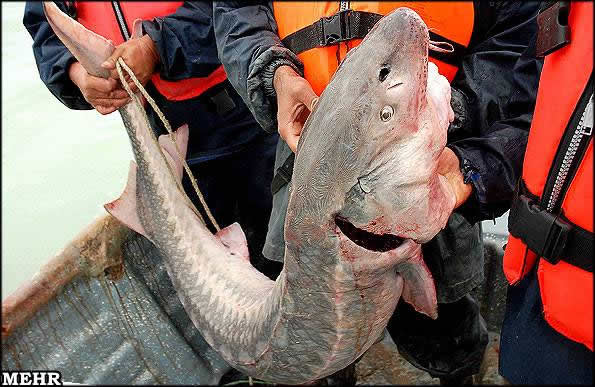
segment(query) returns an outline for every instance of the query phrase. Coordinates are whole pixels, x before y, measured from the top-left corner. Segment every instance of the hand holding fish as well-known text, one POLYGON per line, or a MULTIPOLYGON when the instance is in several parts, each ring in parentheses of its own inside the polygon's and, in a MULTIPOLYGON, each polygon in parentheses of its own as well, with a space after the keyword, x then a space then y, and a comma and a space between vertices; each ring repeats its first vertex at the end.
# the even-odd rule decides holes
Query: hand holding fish
POLYGON ((300 135, 305 122, 318 98, 309 83, 292 69, 290 66, 280 66, 275 73, 273 83, 277 96, 278 111, 277 116, 279 133, 294 153, 295 153, 300 135))
MULTIPOLYGON (((101 66, 110 71, 110 79, 120 80, 116 69, 116 61, 121 57, 134 73, 141 84, 145 85, 151 77, 160 61, 155 44, 152 40, 149 35, 144 35, 138 38, 133 38, 119 45, 112 54, 101 66)), ((137 87, 126 73, 126 79, 133 92, 137 92, 137 87)))
MULTIPOLYGON (((451 87, 447 79, 439 74, 437 66, 433 62, 428 62, 428 77, 427 84, 428 100, 433 107, 438 122, 441 127, 447 127, 454 119, 454 113, 450 103, 451 95, 451 87)), ((460 169, 460 163, 456 154, 450 148, 445 147, 439 157, 438 161, 437 172, 445 177, 456 197, 454 210, 464 203, 470 195, 472 191, 472 185, 464 183, 464 178, 460 169)))
POLYGON ((454 209, 458 208, 460 206, 468 199, 472 192, 472 185, 464 183, 464 178, 460 168, 460 163, 456 154, 449 148, 445 147, 438 160, 437 172, 445 177, 453 190, 456 197, 454 209))
POLYGON ((70 78, 80 90, 85 100, 95 108, 100 114, 105 115, 110 114, 128 103, 131 100, 125 90, 121 88, 118 81, 114 79, 105 79, 93 76, 88 73, 78 61, 70 65, 68 72, 70 78))

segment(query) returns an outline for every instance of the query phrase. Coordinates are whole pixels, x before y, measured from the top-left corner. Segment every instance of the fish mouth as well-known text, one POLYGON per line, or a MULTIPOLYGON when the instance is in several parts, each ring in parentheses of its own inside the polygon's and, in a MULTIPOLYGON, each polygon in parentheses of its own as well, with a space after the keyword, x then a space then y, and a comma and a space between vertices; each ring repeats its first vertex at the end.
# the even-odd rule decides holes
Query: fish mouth
POLYGON ((398 248, 406 239, 392 234, 376 234, 362 229, 355 226, 345 218, 336 215, 335 219, 335 223, 342 233, 355 244, 365 249, 377 252, 386 252, 398 248))

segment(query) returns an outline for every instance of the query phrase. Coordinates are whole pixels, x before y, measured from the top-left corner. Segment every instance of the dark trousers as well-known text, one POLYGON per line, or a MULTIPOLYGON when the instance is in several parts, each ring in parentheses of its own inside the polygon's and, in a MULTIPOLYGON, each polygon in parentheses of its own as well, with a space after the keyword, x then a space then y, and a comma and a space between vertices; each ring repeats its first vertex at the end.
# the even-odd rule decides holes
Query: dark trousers
POLYGON ((401 299, 389 322, 387 329, 397 346, 400 354, 413 365, 427 372, 433 377, 440 377, 446 381, 462 379, 478 373, 489 338, 485 322, 480 314, 480 306, 469 293, 483 282, 484 255, 481 228, 479 224, 471 224, 461 215, 455 212, 451 216, 445 228, 430 241, 422 246, 423 256, 435 282, 438 302, 438 318, 434 320, 416 311, 401 299))
MULTIPOLYGON (((198 185, 213 216, 221 228, 225 227, 235 222, 239 223, 246 236, 250 253, 251 263, 260 271, 272 278, 276 278, 282 267, 282 263, 266 260, 261 253, 264 244, 272 203, 270 184, 272 179, 276 145, 278 140, 278 135, 262 134, 257 137, 240 150, 228 155, 211 160, 188 165, 197 180, 198 185)), ((183 184, 184 188, 195 205, 201 212, 212 232, 216 231, 209 223, 208 219, 189 180, 188 176, 184 173, 183 184)))
MULTIPOLYGON (((543 317, 543 308, 535 267, 517 284, 508 288, 506 307, 506 312, 501 331, 500 355, 499 360, 499 373, 512 384, 577 384, 592 385, 594 381, 593 366, 593 352, 583 345, 567 338, 552 328, 543 317)), ((583 311, 576 311, 579 315, 583 311)))
POLYGON ((479 312, 479 305, 469 294, 454 302, 438 304, 438 318, 434 320, 416 311, 408 304, 401 300, 395 312, 389 321, 387 329, 397 346, 400 354, 413 365, 427 372, 433 377, 452 379, 463 378, 478 373, 488 341, 487 329, 484 321, 479 312))

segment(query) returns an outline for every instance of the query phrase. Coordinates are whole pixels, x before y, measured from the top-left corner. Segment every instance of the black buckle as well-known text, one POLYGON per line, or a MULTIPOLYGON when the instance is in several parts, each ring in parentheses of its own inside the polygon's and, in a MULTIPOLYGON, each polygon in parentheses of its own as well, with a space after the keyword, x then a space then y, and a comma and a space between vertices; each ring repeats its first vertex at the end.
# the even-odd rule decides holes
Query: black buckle
POLYGON ((278 167, 274 175, 273 179, 271 183, 271 191, 274 196, 283 186, 284 186, 290 182, 292 178, 293 170, 295 159, 295 154, 291 153, 280 167, 278 167))
POLYGON ((563 257, 563 253, 566 247, 566 242, 568 241, 568 237, 573 226, 566 222, 559 217, 555 217, 548 234, 541 257, 552 264, 557 264, 563 257))
POLYGON ((538 31, 536 47, 536 56, 542 57, 551 53, 567 45, 570 41, 570 32, 568 26, 568 19, 570 2, 566 1, 556 2, 547 8, 540 11, 537 17, 538 31))
POLYGON ((320 19, 323 41, 320 42, 321 46, 326 46, 335 44, 352 39, 349 26, 349 17, 350 10, 344 10, 346 11, 341 11, 329 17, 324 17, 320 19))
POLYGON ((278 168, 276 172, 284 182, 286 184, 290 182, 291 181, 292 173, 286 164, 285 164, 278 168))
POLYGON ((227 89, 228 88, 223 88, 215 93, 214 95, 210 97, 210 100, 213 104, 217 113, 220 117, 223 117, 229 113, 236 108, 236 104, 231 97, 227 89))
POLYGON ((556 264, 561 260, 572 225, 568 223, 559 217, 543 209, 528 197, 520 193, 511 208, 510 216, 512 221, 510 225, 510 233, 514 236, 521 239, 527 246, 539 256, 545 259, 552 264, 556 264))

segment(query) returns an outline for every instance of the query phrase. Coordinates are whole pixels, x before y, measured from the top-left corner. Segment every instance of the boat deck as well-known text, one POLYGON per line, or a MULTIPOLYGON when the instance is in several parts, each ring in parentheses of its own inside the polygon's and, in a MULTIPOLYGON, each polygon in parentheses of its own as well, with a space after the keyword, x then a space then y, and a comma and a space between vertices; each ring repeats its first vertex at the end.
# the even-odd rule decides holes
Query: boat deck
MULTIPOLYGON (((63 381, 88 384, 216 384, 230 367, 205 341, 191 322, 178 299, 165 269, 161 255, 147 239, 124 228, 107 215, 93 223, 46 265, 31 282, 3 301, 2 310, 2 370, 60 370, 63 381)), ((484 234, 485 262, 485 281, 475 292, 492 337, 478 383, 501 384, 497 371, 497 350, 499 326, 502 320, 506 288, 501 267, 503 236, 484 234)), ((438 380, 415 368, 400 357, 392 340, 387 336, 383 341, 373 346, 357 365, 358 384, 437 384, 438 380)))

